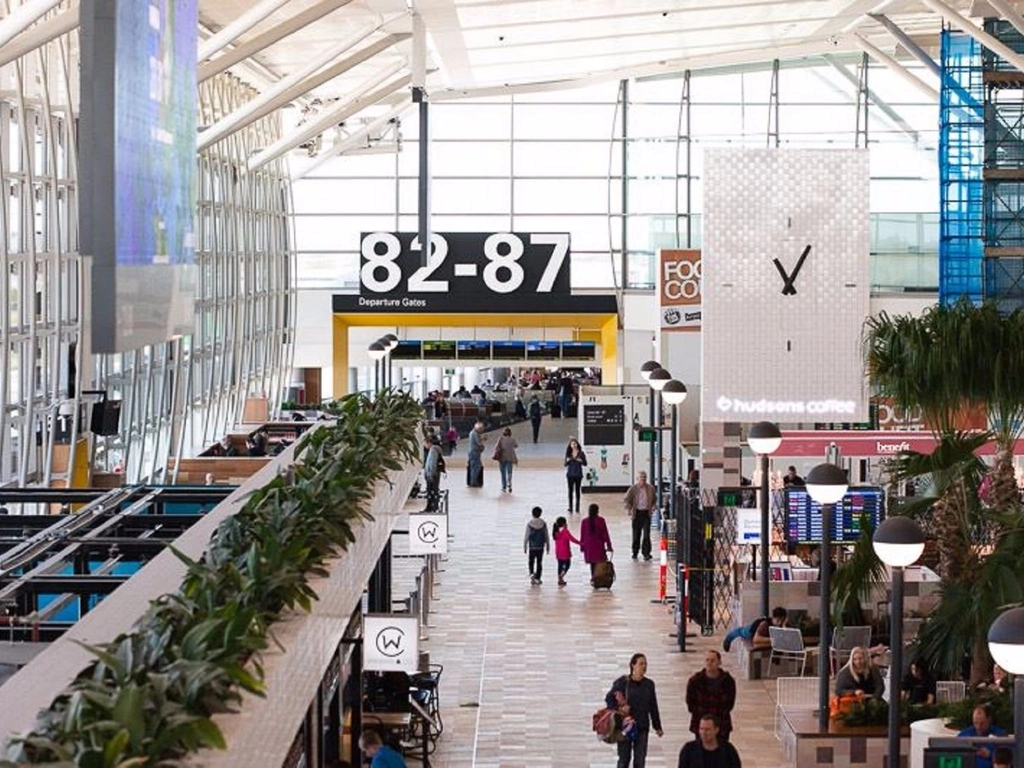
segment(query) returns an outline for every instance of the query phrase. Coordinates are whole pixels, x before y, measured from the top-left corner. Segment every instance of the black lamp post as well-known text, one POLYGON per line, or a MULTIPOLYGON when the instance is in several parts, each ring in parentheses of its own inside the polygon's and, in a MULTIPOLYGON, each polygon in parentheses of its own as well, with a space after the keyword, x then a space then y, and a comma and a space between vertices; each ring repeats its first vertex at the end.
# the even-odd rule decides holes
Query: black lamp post
MULTIPOLYGON (((648 360, 640 367, 640 374, 645 383, 649 382, 650 375, 656 370, 661 368, 660 363, 653 360, 648 360)), ((649 477, 652 483, 655 481, 655 455, 656 447, 654 442, 649 443, 649 477)), ((655 395, 652 391, 649 397, 649 423, 652 429, 656 427, 655 420, 655 395)))
POLYGON ((671 453, 670 457, 669 512, 668 519, 677 520, 676 490, 678 470, 677 466, 678 446, 678 406, 684 402, 687 396, 687 388, 682 382, 672 379, 665 384, 661 391, 662 400, 672 407, 672 420, 670 434, 670 447, 671 453))
POLYGON ((381 390, 381 375, 382 361, 387 353, 387 349, 385 345, 378 340, 369 345, 368 352, 370 358, 374 360, 375 367, 374 384, 374 394, 376 395, 381 390))
POLYGON ((388 333, 381 337, 380 342, 386 346, 387 352, 387 373, 385 383, 386 388, 390 388, 393 383, 393 376, 391 352, 397 347, 399 341, 398 336, 392 333, 388 333))
POLYGON ((752 450, 761 457, 760 499, 761 527, 761 559, 760 568, 761 616, 769 617, 769 556, 771 540, 770 535, 769 472, 769 457, 781 446, 781 433, 777 425, 770 422, 763 421, 752 425, 748 431, 748 442, 752 450))
POLYGON ((888 765, 895 768, 900 767, 900 682, 903 670, 903 645, 902 630, 904 587, 904 568, 916 562, 923 552, 925 543, 924 533, 916 522, 904 516, 890 518, 881 523, 873 534, 873 548, 880 560, 890 568, 892 576, 892 604, 890 614, 890 641, 891 655, 889 679, 888 748, 888 765))
POLYGON ((831 525, 834 505, 841 501, 848 487, 847 473, 835 464, 823 463, 813 468, 805 478, 808 495, 821 506, 822 522, 821 556, 819 569, 821 594, 820 599, 819 668, 819 727, 827 732, 829 718, 830 620, 831 606, 830 597, 831 525))
POLYGON ((1014 676, 1013 709, 1013 733, 1015 741, 1014 756, 1014 768, 1024 768, 1024 609, 1019 607, 1005 611, 992 624, 988 633, 988 646, 994 661, 1014 676))
MULTIPOLYGON (((660 403, 655 403, 656 422, 656 434, 657 456, 655 470, 657 475, 656 484, 656 502, 659 516, 661 515, 663 500, 663 492, 662 488, 663 482, 663 443, 661 434, 664 414, 660 403)), ((671 374, 663 368, 658 368, 649 374, 648 383, 652 390, 652 402, 672 378, 671 374)))

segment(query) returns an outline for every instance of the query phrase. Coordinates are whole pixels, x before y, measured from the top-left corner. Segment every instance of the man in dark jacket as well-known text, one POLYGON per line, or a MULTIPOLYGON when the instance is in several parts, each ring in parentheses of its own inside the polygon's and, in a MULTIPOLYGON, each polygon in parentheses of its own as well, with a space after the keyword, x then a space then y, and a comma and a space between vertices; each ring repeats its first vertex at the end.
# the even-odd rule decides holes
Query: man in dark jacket
POLYGON ((742 768, 740 758, 734 746, 719 738, 719 728, 717 720, 714 715, 705 715, 700 718, 698 738, 684 745, 680 752, 678 764, 678 768, 742 768))
POLYGON ((732 729, 731 714, 736 698, 736 686, 735 681, 730 674, 721 668, 721 656, 718 650, 707 650, 704 669, 692 676, 687 683, 686 694, 686 703, 691 716, 690 732, 699 735, 701 718, 707 715, 714 715, 719 726, 718 738, 726 742, 732 729))

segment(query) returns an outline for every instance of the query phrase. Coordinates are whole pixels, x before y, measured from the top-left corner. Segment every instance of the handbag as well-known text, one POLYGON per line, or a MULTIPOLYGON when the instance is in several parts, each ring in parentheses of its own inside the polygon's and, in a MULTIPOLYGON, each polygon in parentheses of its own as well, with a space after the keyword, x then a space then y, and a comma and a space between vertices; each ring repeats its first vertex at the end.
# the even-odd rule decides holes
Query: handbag
POLYGON ((599 740, 610 744, 609 740, 617 730, 615 721, 616 711, 605 707, 602 707, 594 712, 592 716, 592 727, 599 740))
MULTIPOLYGON (((627 739, 635 739, 637 731, 635 720, 629 716, 621 716, 618 709, 603 707, 595 712, 592 717, 593 723, 593 729, 600 741, 609 744, 616 744, 627 739)), ((618 693, 621 708, 628 700, 628 678, 626 684, 626 694, 618 693)))
POLYGON ((502 462, 502 451, 500 441, 495 447, 492 457, 493 461, 502 462))

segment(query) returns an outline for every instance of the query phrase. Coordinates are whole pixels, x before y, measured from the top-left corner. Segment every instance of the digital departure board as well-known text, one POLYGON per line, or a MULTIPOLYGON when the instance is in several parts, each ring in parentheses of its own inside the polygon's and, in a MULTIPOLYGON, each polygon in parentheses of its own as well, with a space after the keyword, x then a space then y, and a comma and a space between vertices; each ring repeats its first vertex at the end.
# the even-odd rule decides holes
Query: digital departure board
MULTIPOLYGON (((884 518, 884 492, 879 487, 853 487, 846 493, 841 503, 834 506, 831 533, 831 543, 852 543, 860 538, 862 517, 866 515, 875 529, 884 518)), ((820 544, 822 532, 822 514, 820 505, 812 500, 805 488, 791 488, 786 490, 786 522, 787 538, 790 543, 820 544)))
POLYGON ((557 341, 528 341, 526 347, 528 360, 558 360, 560 356, 561 343, 557 341))
POLYGON ((596 353, 595 342, 563 341, 561 345, 561 355, 563 360, 593 360, 596 353))
POLYGON ((485 360, 490 359, 491 353, 491 341, 466 340, 457 342, 457 355, 459 360, 485 360))
POLYGON ((421 359, 421 341, 400 340, 397 345, 390 353, 392 359, 396 360, 400 359, 417 360, 421 359))
POLYGON ((526 341, 492 341, 492 354, 494 359, 505 359, 524 360, 526 356, 526 341))
POLYGON ((625 406, 612 404, 591 405, 583 404, 583 441, 586 446, 602 446, 625 445, 625 406))
POLYGON ((422 341, 422 352, 424 360, 454 360, 456 357, 456 341, 436 340, 426 341, 422 341))

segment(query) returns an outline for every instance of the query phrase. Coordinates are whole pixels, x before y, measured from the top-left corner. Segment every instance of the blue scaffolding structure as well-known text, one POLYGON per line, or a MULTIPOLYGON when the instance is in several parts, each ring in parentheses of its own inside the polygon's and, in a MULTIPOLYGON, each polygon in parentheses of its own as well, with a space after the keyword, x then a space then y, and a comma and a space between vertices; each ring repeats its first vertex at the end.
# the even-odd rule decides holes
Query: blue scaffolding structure
POLYGON ((975 303, 981 303, 984 286, 984 146, 985 130, 983 65, 981 47, 972 37, 946 29, 941 34, 942 81, 940 91, 940 132, 939 155, 940 198, 939 301, 947 306, 965 296, 975 303))

